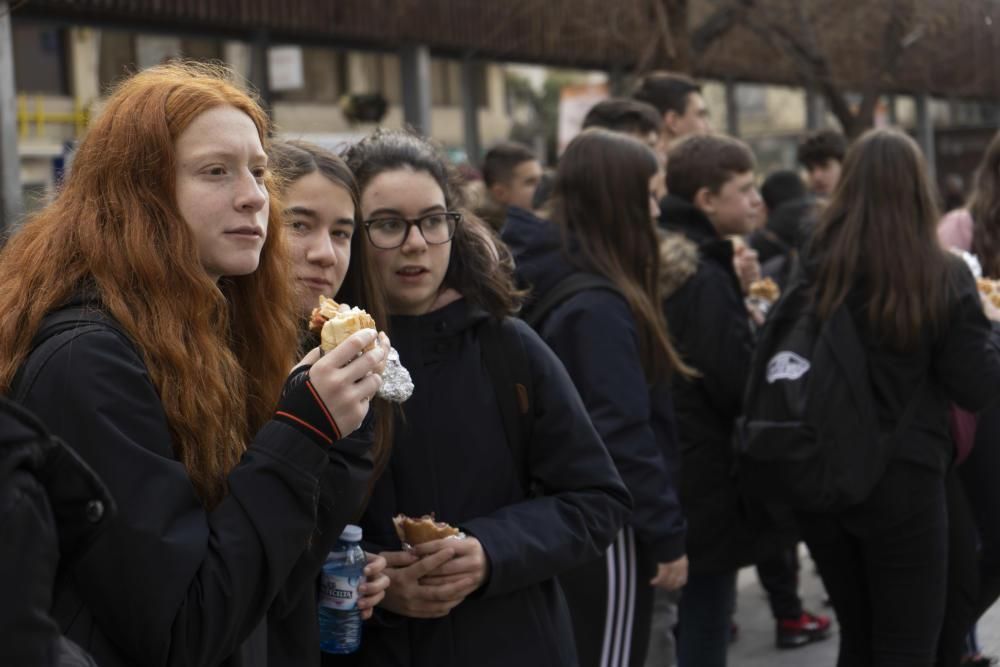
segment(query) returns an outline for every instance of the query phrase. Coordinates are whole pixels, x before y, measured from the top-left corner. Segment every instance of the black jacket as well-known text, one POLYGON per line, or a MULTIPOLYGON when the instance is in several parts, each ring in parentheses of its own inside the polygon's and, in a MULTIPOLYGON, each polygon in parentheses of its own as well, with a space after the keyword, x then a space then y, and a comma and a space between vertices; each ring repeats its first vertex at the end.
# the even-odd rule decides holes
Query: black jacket
MULTIPOLYGON (((1000 397, 1000 326, 985 317, 973 276, 960 258, 949 258, 951 294, 947 320, 936 330, 927 326, 914 350, 899 352, 883 342, 870 325, 867 313, 864 280, 858 283, 847 298, 855 324, 865 343, 870 376, 880 422, 887 433, 894 430, 910 400, 915 397, 919 401, 911 425, 899 439, 895 458, 943 472, 955 457, 947 418, 948 402, 954 402, 969 411, 976 412, 996 404, 1000 397)), ((815 259, 809 258, 810 265, 814 265, 815 259)))
POLYGON ((481 542, 490 564, 489 583, 441 619, 425 620, 405 618, 383 610, 365 629, 358 664, 439 667, 457 665, 538 667, 577 664, 569 615, 554 575, 601 554, 618 532, 629 510, 629 498, 559 361, 526 325, 516 322, 533 375, 534 415, 531 440, 524 448, 531 475, 545 495, 527 499, 505 435, 494 383, 482 361, 479 329, 488 316, 462 299, 427 315, 392 317, 392 341, 413 378, 415 393, 402 407, 389 465, 377 484, 362 523, 369 549, 400 550, 391 519, 397 513, 418 516, 433 512, 441 520, 455 524, 481 542))
POLYGON ((5 398, 0 398, 0 557, 0 637, 0 664, 48 667, 94 667, 96 663, 75 644, 62 635, 59 626, 49 613, 58 567, 74 561, 86 552, 114 512, 114 504, 100 480, 65 444, 51 437, 34 417, 5 398))
MULTIPOLYGON (((578 293, 554 308, 542 324, 540 333, 566 367, 585 404, 595 426, 633 498, 634 509, 629 521, 648 556, 658 562, 669 562, 685 555, 685 522, 677 494, 677 438, 672 399, 666 383, 649 388, 639 354, 639 341, 634 318, 624 297, 610 290, 592 289, 578 293)), ((517 278, 522 287, 531 287, 533 299, 540 299, 564 278, 577 271, 564 256, 559 228, 526 212, 515 209, 511 211, 502 235, 515 256, 517 278)))
POLYGON ((725 572, 753 561, 753 531, 746 518, 735 481, 733 440, 735 421, 742 411, 742 401, 752 353, 752 333, 738 278, 734 273, 732 244, 719 236, 707 218, 693 205, 674 195, 665 197, 661 211, 661 226, 668 232, 667 243, 686 246, 697 252, 697 263, 671 263, 662 268, 667 272, 685 269, 685 275, 671 277, 673 291, 665 297, 664 308, 671 332, 682 358, 700 374, 691 380, 678 377, 673 384, 682 455, 680 493, 681 503, 688 520, 688 552, 692 573, 725 572))
POLYGON ((171 665, 314 665, 319 663, 316 582, 323 560, 348 519, 357 513, 370 471, 370 435, 357 434, 326 447, 285 423, 270 421, 261 429, 228 479, 228 494, 212 512, 204 510, 181 463, 174 456, 171 437, 160 400, 137 350, 123 335, 107 328, 88 332, 59 345, 27 391, 24 402, 102 478, 120 510, 85 555, 62 568, 54 593, 53 613, 63 632, 92 654, 101 667, 171 665))

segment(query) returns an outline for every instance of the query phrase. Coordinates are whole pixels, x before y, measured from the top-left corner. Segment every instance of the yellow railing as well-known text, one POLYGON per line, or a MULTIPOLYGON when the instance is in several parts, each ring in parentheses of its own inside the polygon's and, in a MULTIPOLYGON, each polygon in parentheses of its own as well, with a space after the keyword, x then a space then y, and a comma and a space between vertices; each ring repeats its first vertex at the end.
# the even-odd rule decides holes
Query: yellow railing
POLYGON ((29 137, 31 126, 34 125, 36 137, 43 137, 46 124, 69 124, 74 126, 76 136, 80 137, 88 126, 90 115, 90 108, 82 105, 78 99, 74 99, 73 112, 46 112, 44 104, 44 98, 40 95, 35 96, 33 111, 29 111, 29 101, 27 95, 21 94, 18 98, 18 117, 19 136, 23 139, 29 137))

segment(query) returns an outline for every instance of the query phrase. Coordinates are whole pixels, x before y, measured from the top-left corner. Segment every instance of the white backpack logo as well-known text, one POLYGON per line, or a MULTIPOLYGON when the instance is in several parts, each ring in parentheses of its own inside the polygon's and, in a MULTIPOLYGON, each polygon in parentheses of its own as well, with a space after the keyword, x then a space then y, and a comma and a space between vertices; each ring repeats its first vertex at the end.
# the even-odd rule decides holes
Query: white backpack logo
POLYGON ((766 370, 766 379, 769 385, 779 380, 788 380, 793 381, 799 379, 809 371, 811 367, 809 361, 798 355, 792 352, 785 351, 777 353, 768 363, 766 370))

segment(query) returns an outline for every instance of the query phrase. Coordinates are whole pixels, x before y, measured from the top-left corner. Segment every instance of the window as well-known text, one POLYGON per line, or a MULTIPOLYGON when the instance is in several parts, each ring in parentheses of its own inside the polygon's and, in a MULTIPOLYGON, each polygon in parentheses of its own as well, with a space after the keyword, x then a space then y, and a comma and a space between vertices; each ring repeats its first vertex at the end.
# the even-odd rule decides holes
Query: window
POLYGON ((67 74, 66 41, 65 30, 43 24, 13 22, 13 43, 15 87, 18 92, 37 94, 66 95, 70 94, 67 74))
POLYGON ((106 91, 109 87, 127 75, 136 71, 136 55, 133 33, 109 30, 102 30, 100 37, 99 72, 101 91, 106 91))
POLYGON ((126 76, 138 70, 154 66, 181 57, 201 61, 222 61, 224 57, 222 41, 217 39, 196 37, 188 38, 166 35, 150 35, 114 30, 102 30, 100 36, 99 74, 102 90, 107 90, 110 86, 126 76))
POLYGON ((336 103, 345 90, 344 82, 346 65, 344 53, 324 47, 302 47, 303 88, 296 90, 273 91, 273 98, 277 101, 291 102, 336 103))
POLYGON ((460 74, 457 64, 453 61, 438 59, 431 59, 431 98, 433 106, 456 106, 461 104, 460 95, 461 95, 460 74))

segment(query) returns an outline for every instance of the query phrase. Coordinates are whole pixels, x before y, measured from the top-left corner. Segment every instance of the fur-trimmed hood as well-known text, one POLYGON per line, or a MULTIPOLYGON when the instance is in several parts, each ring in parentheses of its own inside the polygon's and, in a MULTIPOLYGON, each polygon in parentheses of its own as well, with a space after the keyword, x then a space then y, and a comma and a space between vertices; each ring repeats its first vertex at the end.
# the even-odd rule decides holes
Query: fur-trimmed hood
POLYGON ((663 299, 669 298, 679 289, 696 273, 699 259, 698 246, 682 234, 674 232, 666 232, 661 235, 659 243, 660 274, 659 278, 663 299))

